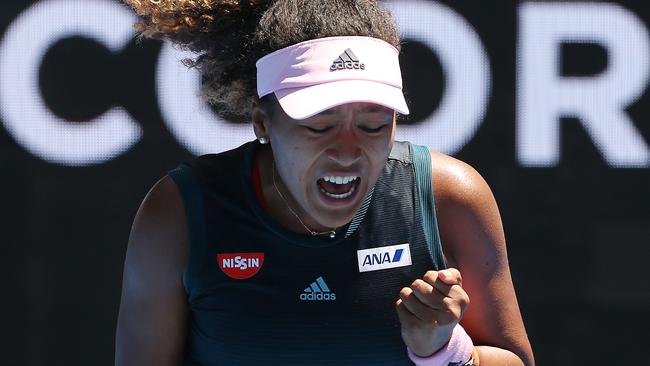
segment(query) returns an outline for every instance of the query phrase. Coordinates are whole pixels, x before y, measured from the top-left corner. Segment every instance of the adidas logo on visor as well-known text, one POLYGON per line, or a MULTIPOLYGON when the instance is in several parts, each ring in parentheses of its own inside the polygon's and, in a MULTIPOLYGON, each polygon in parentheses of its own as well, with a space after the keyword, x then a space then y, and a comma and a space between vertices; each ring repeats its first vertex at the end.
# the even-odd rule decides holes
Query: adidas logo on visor
POLYGON ((335 60, 330 68, 331 72, 348 69, 353 70, 365 70, 365 64, 360 62, 357 57, 349 47, 335 60))
POLYGON ((332 292, 325 282, 322 276, 320 276, 308 287, 304 289, 303 293, 300 294, 300 300, 305 301, 332 301, 336 300, 336 294, 332 292))

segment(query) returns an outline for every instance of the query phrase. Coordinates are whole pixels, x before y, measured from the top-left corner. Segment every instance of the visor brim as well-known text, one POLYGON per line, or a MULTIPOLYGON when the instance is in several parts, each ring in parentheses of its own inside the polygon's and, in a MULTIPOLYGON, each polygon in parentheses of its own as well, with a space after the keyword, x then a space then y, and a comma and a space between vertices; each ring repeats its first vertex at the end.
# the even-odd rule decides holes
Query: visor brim
POLYGON ((286 114, 293 119, 306 119, 326 110, 341 105, 356 102, 374 103, 394 110, 403 115, 409 115, 409 110, 401 89, 387 84, 364 80, 342 80, 299 88, 282 89, 274 92, 278 101, 286 114))

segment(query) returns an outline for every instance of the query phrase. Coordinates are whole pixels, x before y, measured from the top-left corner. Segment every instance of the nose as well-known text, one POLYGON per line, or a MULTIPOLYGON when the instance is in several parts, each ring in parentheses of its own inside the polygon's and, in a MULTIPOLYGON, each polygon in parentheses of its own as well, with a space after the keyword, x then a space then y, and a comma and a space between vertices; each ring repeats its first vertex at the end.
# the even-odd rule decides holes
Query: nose
POLYGON ((346 128, 336 136, 334 141, 327 150, 327 154, 328 158, 336 163, 341 167, 350 167, 357 163, 361 158, 361 146, 359 140, 351 129, 346 128))

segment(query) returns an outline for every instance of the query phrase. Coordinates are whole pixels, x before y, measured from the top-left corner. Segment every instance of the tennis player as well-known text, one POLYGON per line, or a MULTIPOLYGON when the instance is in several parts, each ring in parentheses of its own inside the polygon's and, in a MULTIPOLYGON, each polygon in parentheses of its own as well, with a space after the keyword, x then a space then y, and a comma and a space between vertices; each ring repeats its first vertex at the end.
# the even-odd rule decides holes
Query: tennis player
POLYGON ((167 173, 147 194, 134 220, 126 256, 116 343, 116 365, 473 365, 492 366, 535 364, 512 284, 501 221, 495 200, 486 182, 468 164, 418 145, 395 141, 396 115, 410 113, 402 91, 398 33, 390 13, 373 0, 127 0, 140 17, 139 30, 145 36, 167 40, 199 54, 190 64, 202 72, 205 97, 223 117, 251 120, 256 139, 228 152, 198 157, 167 173))

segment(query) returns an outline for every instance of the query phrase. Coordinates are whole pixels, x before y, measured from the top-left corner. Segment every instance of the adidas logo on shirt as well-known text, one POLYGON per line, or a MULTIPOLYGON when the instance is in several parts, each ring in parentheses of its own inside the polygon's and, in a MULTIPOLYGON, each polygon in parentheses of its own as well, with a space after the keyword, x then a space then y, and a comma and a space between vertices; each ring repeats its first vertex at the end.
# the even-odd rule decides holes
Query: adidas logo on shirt
POLYGON ((308 287, 304 289, 303 293, 300 294, 300 300, 305 301, 332 301, 336 300, 336 294, 331 291, 325 282, 322 276, 320 276, 308 287))
POLYGON ((352 50, 348 48, 335 60, 330 68, 331 72, 335 71, 348 69, 352 70, 356 69, 357 70, 365 70, 365 64, 361 63, 352 50))

